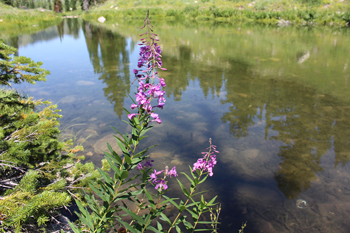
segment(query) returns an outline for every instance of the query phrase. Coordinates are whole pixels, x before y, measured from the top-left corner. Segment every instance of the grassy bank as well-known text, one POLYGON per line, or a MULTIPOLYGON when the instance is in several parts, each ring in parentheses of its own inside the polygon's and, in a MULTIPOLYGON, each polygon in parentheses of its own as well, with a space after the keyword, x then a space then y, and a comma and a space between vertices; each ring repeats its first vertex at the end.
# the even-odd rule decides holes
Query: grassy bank
POLYGON ((129 1, 121 0, 115 1, 107 1, 104 5, 96 7, 92 7, 89 13, 82 15, 86 20, 97 20, 98 17, 103 16, 108 20, 115 20, 118 18, 144 18, 146 14, 147 9, 151 9, 151 17, 156 18, 179 19, 188 19, 200 21, 206 21, 210 20, 221 21, 236 21, 260 23, 273 25, 277 24, 284 25, 294 24, 295 25, 329 25, 348 26, 350 21, 350 7, 348 1, 337 0, 309 1, 298 1, 284 0, 280 1, 274 0, 239 1, 205 0, 174 0, 170 1, 156 0, 149 0, 143 1, 133 0, 129 1))
POLYGON ((0 3, 0 38, 11 36, 15 36, 23 34, 28 34, 36 32, 55 24, 59 23, 62 20, 61 15, 57 15, 51 11, 46 11, 42 12, 38 9, 24 10, 16 8, 0 3))

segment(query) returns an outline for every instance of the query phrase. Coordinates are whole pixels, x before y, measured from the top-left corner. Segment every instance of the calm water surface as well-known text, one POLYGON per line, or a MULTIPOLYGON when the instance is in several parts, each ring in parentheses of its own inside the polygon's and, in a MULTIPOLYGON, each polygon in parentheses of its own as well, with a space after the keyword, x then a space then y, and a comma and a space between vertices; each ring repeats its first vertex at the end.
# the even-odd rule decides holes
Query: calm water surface
MULTIPOLYGON (((167 101, 164 110, 158 112, 164 122, 157 126, 143 142, 144 146, 159 144, 150 154, 156 162, 156 169, 162 169, 165 165, 176 166, 179 171, 188 171, 188 165, 194 163, 207 146, 210 137, 220 150, 213 177, 206 182, 203 189, 209 189, 208 198, 218 194, 222 207, 220 232, 237 232, 243 222, 247 222, 246 232, 350 232, 350 123, 350 30, 295 28, 273 28, 258 26, 226 25, 204 25, 168 22, 155 23, 155 31, 159 35, 163 52, 163 64, 169 71, 159 73, 166 81, 167 101), (306 206, 300 204, 304 199, 306 206)), ((37 98, 49 99, 62 110, 62 137, 73 137, 77 143, 83 143, 87 161, 94 161, 99 167, 103 149, 107 150, 106 142, 110 142, 117 151, 111 125, 123 132, 130 130, 120 119, 127 119, 123 112, 123 107, 129 108, 131 101, 127 94, 133 95, 136 86, 130 84, 132 80, 132 71, 137 65, 139 47, 137 43, 141 23, 124 23, 100 25, 69 19, 58 25, 32 35, 24 35, 14 38, 8 37, 7 42, 19 48, 18 54, 31 57, 34 61, 44 61, 43 67, 51 71, 45 83, 18 86, 25 92, 37 98)), ((172 179, 173 191, 178 196, 180 192, 172 179)))

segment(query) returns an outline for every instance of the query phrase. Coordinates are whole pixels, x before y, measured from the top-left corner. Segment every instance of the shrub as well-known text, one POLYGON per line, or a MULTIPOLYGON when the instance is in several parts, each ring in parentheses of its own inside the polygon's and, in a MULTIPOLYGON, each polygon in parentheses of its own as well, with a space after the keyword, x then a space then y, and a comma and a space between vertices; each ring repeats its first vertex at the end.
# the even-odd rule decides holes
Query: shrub
POLYGON ((99 174, 93 171, 93 164, 82 165, 85 170, 81 169, 73 171, 71 168, 80 164, 79 159, 76 154, 82 147, 72 148, 72 142, 59 142, 59 115, 56 106, 47 101, 35 100, 31 97, 27 97, 10 88, 12 83, 18 83, 27 82, 33 84, 37 81, 45 81, 46 75, 50 73, 41 67, 42 63, 33 61, 29 58, 12 56, 17 49, 4 44, 0 39, 0 85, 7 87, 0 90, 0 196, 0 211, 2 219, 0 230, 5 231, 14 231, 18 232, 30 225, 43 226, 49 221, 51 215, 56 212, 55 209, 69 204, 71 200, 71 195, 80 196, 80 190, 75 187, 83 187, 82 184, 88 180, 96 178, 99 174))

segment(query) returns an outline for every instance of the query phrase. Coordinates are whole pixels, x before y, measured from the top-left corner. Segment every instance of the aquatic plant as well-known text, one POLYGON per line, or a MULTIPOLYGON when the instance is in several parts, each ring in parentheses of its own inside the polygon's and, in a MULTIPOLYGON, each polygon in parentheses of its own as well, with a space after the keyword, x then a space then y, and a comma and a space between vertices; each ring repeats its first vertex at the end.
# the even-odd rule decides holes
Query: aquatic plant
POLYGON ((176 166, 170 169, 167 165, 163 170, 158 171, 152 168, 154 162, 147 153, 154 145, 139 151, 138 146, 141 140, 146 137, 146 133, 153 128, 153 123, 162 124, 161 119, 156 110, 163 109, 165 102, 165 92, 161 89, 166 86, 164 78, 158 77, 157 69, 163 69, 161 52, 157 36, 153 31, 153 27, 149 18, 148 11, 143 26, 147 31, 141 35, 141 45, 137 69, 132 70, 135 76, 134 82, 138 82, 138 89, 130 109, 138 111, 132 113, 124 109, 130 121, 124 121, 132 127, 132 134, 123 134, 116 130, 119 135, 115 137, 123 154, 117 154, 107 142, 109 152, 105 152, 105 158, 112 171, 112 175, 98 168, 101 178, 98 182, 89 184, 95 195, 85 195, 90 212, 81 202, 77 201, 81 213, 78 214, 80 221, 79 225, 69 224, 75 232, 106 232, 112 229, 116 232, 170 232, 174 227, 178 233, 185 229, 190 232, 198 231, 199 226, 202 225, 203 230, 211 230, 215 232, 217 228, 219 211, 215 202, 216 197, 206 202, 203 195, 196 199, 201 192, 197 192, 197 187, 205 181, 208 177, 213 175, 213 168, 216 163, 216 147, 209 139, 209 146, 204 154, 190 169, 190 176, 185 173, 181 172, 189 181, 191 187, 187 188, 179 179, 177 181, 186 199, 182 200, 165 195, 169 190, 168 179, 178 177, 176 166), (163 211, 170 205, 176 208, 178 213, 172 222, 163 211), (206 213, 211 213, 211 221, 201 221, 201 216, 206 213), (132 170, 140 171, 135 174, 132 170), (156 191, 151 192, 152 186, 156 191), (185 216, 189 214, 192 218, 185 216), (96 195, 101 200, 96 199, 96 195), (136 206, 135 210, 131 209, 136 206))

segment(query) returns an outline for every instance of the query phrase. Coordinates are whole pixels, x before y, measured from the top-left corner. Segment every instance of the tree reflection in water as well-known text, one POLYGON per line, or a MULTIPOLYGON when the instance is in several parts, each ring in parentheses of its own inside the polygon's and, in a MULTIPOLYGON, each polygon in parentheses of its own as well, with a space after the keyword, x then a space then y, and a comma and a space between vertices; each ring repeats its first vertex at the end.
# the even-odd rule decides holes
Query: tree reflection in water
POLYGON ((90 59, 94 68, 94 72, 100 74, 99 79, 103 81, 106 85, 104 89, 105 96, 114 106, 114 110, 120 119, 122 117, 124 98, 130 93, 129 54, 126 49, 127 43, 126 38, 120 35, 93 25, 88 22, 83 22, 82 26, 88 48, 90 59))

